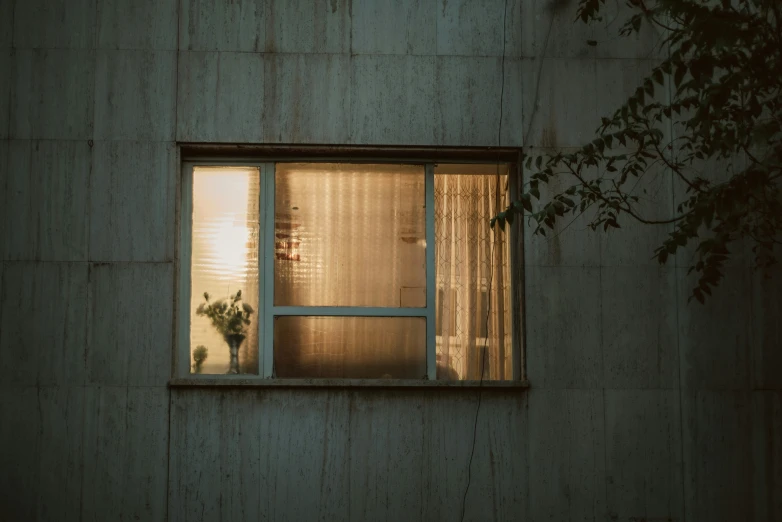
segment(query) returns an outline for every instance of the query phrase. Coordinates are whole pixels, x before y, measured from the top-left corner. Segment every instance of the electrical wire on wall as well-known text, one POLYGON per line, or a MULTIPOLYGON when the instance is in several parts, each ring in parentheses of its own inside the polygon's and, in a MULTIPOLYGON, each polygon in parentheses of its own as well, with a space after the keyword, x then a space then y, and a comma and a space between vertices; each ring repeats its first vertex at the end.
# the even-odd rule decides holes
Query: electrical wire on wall
MULTIPOLYGON (((478 398, 474 420, 473 433, 469 460, 468 465, 467 482, 463 496, 460 520, 464 520, 466 512, 466 501, 471 483, 471 471, 476 443, 478 422, 482 399, 482 385, 484 377, 487 350, 489 339, 489 326, 491 310, 491 298, 493 279, 493 258, 495 254, 495 241, 492 236, 490 246, 489 275, 487 291, 487 306, 485 324, 486 339, 480 353, 481 360, 478 393, 478 398)), ((503 113, 504 89, 505 80, 504 76, 505 68, 506 38, 507 0, 504 0, 502 31, 503 48, 501 60, 501 73, 500 82, 501 88, 499 104, 499 117, 497 139, 497 148, 501 147, 501 140, 503 113)), ((500 188, 500 155, 499 149, 496 164, 496 177, 495 198, 499 200, 500 188)), ((495 206, 499 210, 499 205, 495 206)))

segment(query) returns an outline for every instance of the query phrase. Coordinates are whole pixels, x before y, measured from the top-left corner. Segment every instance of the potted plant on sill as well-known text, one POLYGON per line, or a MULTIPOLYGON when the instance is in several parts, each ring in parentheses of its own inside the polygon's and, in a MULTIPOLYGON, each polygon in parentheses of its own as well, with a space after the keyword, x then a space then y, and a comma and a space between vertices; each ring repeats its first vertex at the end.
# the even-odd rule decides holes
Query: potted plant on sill
POLYGON ((201 373, 202 368, 203 364, 207 358, 208 354, 208 349, 203 345, 199 345, 193 352, 193 358, 194 362, 192 366, 193 373, 201 373))
POLYGON ((210 302, 208 293, 204 292, 205 303, 200 304, 196 311, 196 315, 209 317, 212 325, 228 344, 230 353, 230 360, 228 374, 239 374, 238 354, 240 345, 246 337, 247 329, 251 322, 250 317, 254 311, 250 305, 241 302, 241 290, 228 298, 210 302))

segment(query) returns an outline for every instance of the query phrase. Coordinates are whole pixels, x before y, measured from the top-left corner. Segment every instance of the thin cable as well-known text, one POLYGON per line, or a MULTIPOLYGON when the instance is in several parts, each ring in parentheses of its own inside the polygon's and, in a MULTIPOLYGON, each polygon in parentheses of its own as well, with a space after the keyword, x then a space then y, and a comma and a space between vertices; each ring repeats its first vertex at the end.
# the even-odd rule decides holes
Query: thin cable
MULTIPOLYGON (((490 246, 489 267, 489 276, 487 292, 487 307, 485 325, 486 338, 481 351, 481 367, 478 394, 478 399, 474 421, 472 441, 468 469, 467 484, 463 496, 460 521, 464 521, 466 510, 466 499, 471 483, 471 470, 477 438, 477 428, 482 399, 482 384, 485 370, 486 354, 489 337, 489 325, 491 309, 491 297, 493 278, 494 241, 492 238, 490 246)), ((507 0, 504 3, 502 36, 503 42, 503 49, 501 61, 501 84, 498 131, 497 137, 498 149, 501 145, 502 122, 503 118, 505 57, 506 51, 506 34, 507 0)), ((499 149, 496 164, 496 175, 495 198, 499 195, 500 186, 499 179, 499 168, 500 156, 499 149)))
MULTIPOLYGON (((489 265, 490 268, 489 275, 488 302, 486 318, 486 329, 487 337, 481 352, 481 373, 479 382, 478 399, 474 421, 473 433, 470 456, 468 464, 468 474, 467 485, 463 496, 462 507, 461 520, 464 520, 466 505, 466 500, 471 481, 471 468, 475 450, 477 435, 478 418, 482 400, 481 388, 485 369, 486 352, 488 341, 488 330, 491 305, 491 288, 493 272, 491 258, 489 265)), ((493 255, 493 244, 492 242, 491 255, 493 255)))

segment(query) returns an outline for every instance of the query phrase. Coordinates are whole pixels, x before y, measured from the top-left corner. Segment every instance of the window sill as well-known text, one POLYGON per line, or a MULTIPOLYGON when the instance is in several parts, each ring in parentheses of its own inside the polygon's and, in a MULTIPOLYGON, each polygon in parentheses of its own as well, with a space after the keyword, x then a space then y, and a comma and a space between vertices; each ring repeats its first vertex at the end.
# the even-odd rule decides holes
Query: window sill
POLYGON ((364 388, 391 389, 431 389, 446 390, 462 389, 475 390, 479 389, 494 390, 523 390, 529 388, 529 381, 440 381, 388 379, 270 379, 254 376, 217 376, 191 377, 176 378, 169 380, 169 387, 176 388, 208 388, 215 387, 252 388, 364 388))

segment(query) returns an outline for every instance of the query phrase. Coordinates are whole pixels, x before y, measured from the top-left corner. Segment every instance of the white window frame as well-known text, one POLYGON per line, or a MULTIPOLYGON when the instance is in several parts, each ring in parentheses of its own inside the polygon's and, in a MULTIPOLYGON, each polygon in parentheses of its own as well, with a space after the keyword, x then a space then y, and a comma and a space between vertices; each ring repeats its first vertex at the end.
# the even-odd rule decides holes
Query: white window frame
MULTIPOLYGON (((402 159, 385 160, 381 158, 286 158, 268 158, 261 162, 237 159, 213 160, 188 160, 181 162, 179 206, 178 291, 178 303, 176 307, 176 335, 174 365, 174 378, 244 380, 249 378, 274 379, 274 318, 284 316, 410 317, 420 317, 426 319, 426 373, 420 380, 436 381, 436 301, 437 284, 435 276, 434 169, 436 164, 448 163, 485 165, 490 164, 508 165, 509 193, 515 194, 518 174, 515 170, 515 165, 506 161, 494 162, 486 159, 473 161, 441 161, 413 159, 406 161, 402 159), (316 163, 387 164, 419 165, 424 167, 425 183, 426 285, 426 306, 418 308, 309 306, 274 306, 274 299, 275 213, 275 166, 279 163, 316 163), (258 265, 259 302, 255 324, 258 329, 258 357, 259 365, 257 374, 190 374, 190 335, 192 204, 193 172, 196 167, 236 167, 257 168, 260 175, 260 196, 259 207, 260 243, 258 265)), ((523 381, 523 367, 520 307, 518 287, 522 282, 520 278, 520 249, 514 248, 514 237, 521 234, 517 220, 505 229, 510 247, 511 291, 511 319, 512 381, 523 381)))

